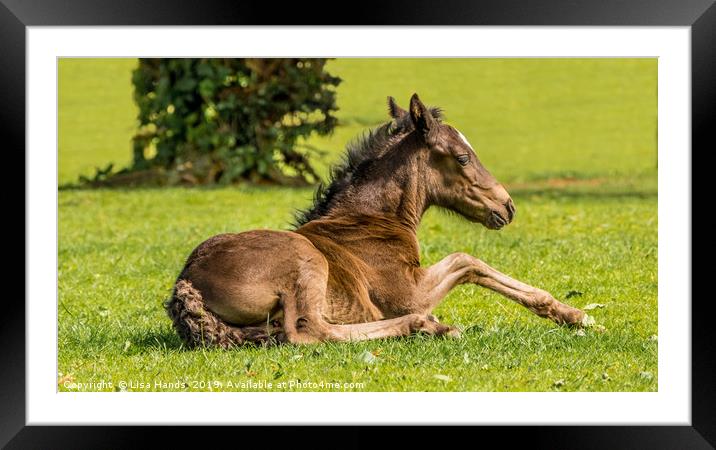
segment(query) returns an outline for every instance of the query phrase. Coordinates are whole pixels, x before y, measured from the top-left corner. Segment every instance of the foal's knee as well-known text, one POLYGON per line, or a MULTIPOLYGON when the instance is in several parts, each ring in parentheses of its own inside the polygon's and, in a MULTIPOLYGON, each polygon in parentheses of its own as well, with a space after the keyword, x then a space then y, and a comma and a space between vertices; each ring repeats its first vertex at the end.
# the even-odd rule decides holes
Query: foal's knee
POLYGON ((478 282, 481 278, 486 276, 488 272, 487 270, 488 266, 481 260, 471 255, 461 252, 451 254, 452 258, 452 272, 461 272, 463 275, 461 279, 462 283, 471 282, 478 282))
POLYGON ((292 324, 288 324, 285 328, 286 338, 289 343, 296 344, 308 344, 321 342, 322 337, 306 318, 300 317, 292 324))
POLYGON ((429 315, 413 314, 406 316, 408 320, 409 333, 416 333, 423 332, 431 335, 442 336, 444 335, 452 337, 459 337, 460 333, 456 328, 441 324, 435 320, 433 316, 429 315))
POLYGON ((454 268, 458 269, 465 268, 471 268, 483 271, 482 268, 486 266, 484 262, 476 257, 466 253, 462 252, 458 252, 451 255, 453 259, 453 264, 454 268))
POLYGON ((457 269, 470 266, 472 262, 475 258, 468 254, 463 252, 458 252, 451 255, 452 261, 452 265, 457 269))
POLYGON ((327 341, 340 340, 339 337, 334 335, 329 324, 325 322, 320 318, 313 316, 300 316, 292 323, 286 323, 285 328, 286 338, 289 343, 298 344, 302 344, 317 343, 327 341))

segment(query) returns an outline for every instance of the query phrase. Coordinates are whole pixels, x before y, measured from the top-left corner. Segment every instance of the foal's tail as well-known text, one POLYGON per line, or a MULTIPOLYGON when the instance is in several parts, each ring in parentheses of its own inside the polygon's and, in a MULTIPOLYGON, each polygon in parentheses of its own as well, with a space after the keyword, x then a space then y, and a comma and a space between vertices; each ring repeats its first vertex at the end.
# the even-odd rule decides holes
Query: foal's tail
POLYGON ((187 280, 178 280, 175 285, 172 297, 165 304, 165 308, 173 323, 174 327, 183 341, 189 348, 202 347, 215 347, 228 348, 249 343, 270 344, 280 341, 280 336, 272 335, 270 328, 257 326, 247 327, 239 327, 229 324, 207 309, 200 292, 187 280))

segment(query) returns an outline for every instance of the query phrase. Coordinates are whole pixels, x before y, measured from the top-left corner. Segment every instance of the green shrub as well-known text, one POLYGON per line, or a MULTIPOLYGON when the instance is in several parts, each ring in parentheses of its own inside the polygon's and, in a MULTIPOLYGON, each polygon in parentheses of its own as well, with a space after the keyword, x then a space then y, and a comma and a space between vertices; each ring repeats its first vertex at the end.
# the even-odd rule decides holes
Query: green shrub
POLYGON ((324 70, 326 59, 141 59, 133 75, 134 97, 139 109, 139 129, 133 140, 133 162, 128 172, 150 173, 163 184, 224 184, 247 180, 258 183, 302 184, 318 181, 309 159, 316 153, 299 143, 313 132, 323 135, 330 133, 336 124, 335 88, 341 80, 324 70))

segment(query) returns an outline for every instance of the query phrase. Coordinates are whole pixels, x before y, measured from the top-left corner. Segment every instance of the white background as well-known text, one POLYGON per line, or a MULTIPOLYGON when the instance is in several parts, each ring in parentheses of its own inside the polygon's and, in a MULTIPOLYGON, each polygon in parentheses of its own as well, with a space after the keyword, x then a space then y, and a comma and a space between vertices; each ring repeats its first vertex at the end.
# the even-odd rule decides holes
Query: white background
POLYGON ((690 27, 657 28, 593 27, 434 27, 385 28, 221 27, 81 27, 28 27, 27 32, 27 224, 27 421, 28 425, 86 423, 166 424, 177 423, 395 423, 572 424, 690 424, 690 320, 691 300, 690 277, 690 27), (658 195, 659 334, 658 393, 154 393, 57 393, 57 318, 57 57, 221 56, 430 57, 658 57, 659 176, 658 195))

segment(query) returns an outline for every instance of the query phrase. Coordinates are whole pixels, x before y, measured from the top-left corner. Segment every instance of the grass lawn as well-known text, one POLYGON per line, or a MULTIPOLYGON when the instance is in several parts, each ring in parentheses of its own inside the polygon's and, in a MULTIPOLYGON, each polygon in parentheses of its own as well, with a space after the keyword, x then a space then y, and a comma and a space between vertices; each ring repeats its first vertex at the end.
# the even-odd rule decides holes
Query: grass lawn
MULTIPOLYGON (((343 344, 185 351, 161 308, 189 252, 201 241, 217 233, 262 228, 287 229, 294 209, 308 205, 312 191, 303 189, 237 187, 209 189, 59 190, 59 335, 58 389, 73 390, 67 383, 113 382, 106 390, 118 390, 120 381, 135 382, 128 390, 346 390, 369 391, 657 391, 657 351, 656 60, 453 60, 421 65, 415 60, 335 60, 329 70, 345 79, 338 92, 341 125, 331 137, 310 139, 310 144, 330 151, 326 163, 336 159, 347 139, 385 119, 384 95, 393 94, 403 104, 414 90, 427 102, 445 107, 448 121, 466 133, 487 168, 507 184, 519 211, 514 223, 498 233, 436 211, 428 211, 419 232, 423 264, 430 265, 453 251, 467 251, 513 277, 550 291, 557 298, 578 307, 596 303, 604 306, 589 311, 601 327, 578 331, 553 325, 507 299, 482 288, 466 286, 455 289, 435 311, 440 320, 464 328, 463 339, 410 338, 343 344)), ((135 115, 129 80, 133 60, 60 60, 60 96, 59 183, 66 183, 112 161, 120 166, 128 162, 135 115)))

